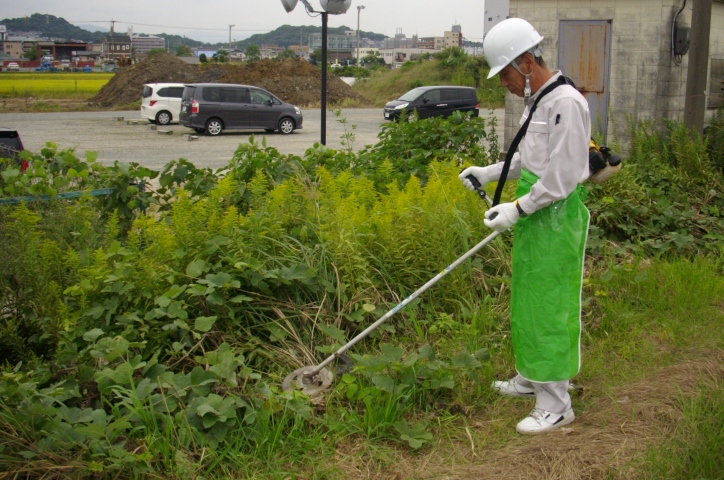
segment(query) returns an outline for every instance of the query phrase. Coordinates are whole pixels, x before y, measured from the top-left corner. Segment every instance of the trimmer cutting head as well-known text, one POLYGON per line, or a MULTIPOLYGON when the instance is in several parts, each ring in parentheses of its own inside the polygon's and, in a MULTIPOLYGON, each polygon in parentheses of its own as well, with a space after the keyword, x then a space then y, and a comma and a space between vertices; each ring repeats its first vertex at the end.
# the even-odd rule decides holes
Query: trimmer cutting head
POLYGON ((322 368, 317 374, 311 376, 307 374, 314 370, 316 366, 305 366, 294 371, 283 380, 281 388, 285 391, 289 391, 295 389, 299 390, 306 395, 313 396, 326 390, 330 387, 334 378, 334 373, 326 368, 322 368))

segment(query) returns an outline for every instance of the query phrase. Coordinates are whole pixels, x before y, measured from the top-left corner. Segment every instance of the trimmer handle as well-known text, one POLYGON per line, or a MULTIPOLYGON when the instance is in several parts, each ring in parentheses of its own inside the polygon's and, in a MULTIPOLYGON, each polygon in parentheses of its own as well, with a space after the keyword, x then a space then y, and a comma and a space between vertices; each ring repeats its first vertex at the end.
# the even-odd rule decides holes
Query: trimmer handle
MULTIPOLYGON (((470 181, 473 186, 481 199, 485 201, 490 205, 492 205, 491 200, 487 196, 485 192, 482 188, 481 184, 476 177, 472 175, 468 175, 466 178, 470 181)), ((493 211, 489 218, 491 220, 497 217, 498 213, 493 211)))
POLYGON ((468 175, 466 178, 470 181, 473 186, 481 199, 490 203, 490 201, 486 198, 487 196, 485 192, 482 188, 481 184, 476 177, 472 175, 468 175))

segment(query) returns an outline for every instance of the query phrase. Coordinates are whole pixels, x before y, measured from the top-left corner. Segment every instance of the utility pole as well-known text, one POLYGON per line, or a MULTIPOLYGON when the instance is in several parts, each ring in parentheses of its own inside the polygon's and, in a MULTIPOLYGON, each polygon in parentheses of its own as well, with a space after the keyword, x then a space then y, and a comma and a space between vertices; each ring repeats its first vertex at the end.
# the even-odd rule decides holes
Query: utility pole
POLYGON ((706 106, 706 94, 709 52, 709 46, 712 6, 712 0, 697 0, 693 2, 691 33, 690 53, 687 76, 684 117, 684 123, 692 136, 696 131, 699 135, 703 134, 703 129, 706 106))
POLYGON ((321 144, 326 146, 326 120, 327 116, 326 112, 327 102, 327 75, 328 33, 328 14, 326 11, 321 13, 322 19, 322 67, 321 90, 321 144))
POLYGON ((228 62, 231 63, 231 34, 232 28, 236 25, 229 25, 229 43, 228 58, 228 62))
POLYGON ((359 67, 360 63, 360 13, 362 9, 366 9, 364 5, 359 5, 358 7, 357 5, 358 14, 357 35, 357 59, 356 66, 359 67))

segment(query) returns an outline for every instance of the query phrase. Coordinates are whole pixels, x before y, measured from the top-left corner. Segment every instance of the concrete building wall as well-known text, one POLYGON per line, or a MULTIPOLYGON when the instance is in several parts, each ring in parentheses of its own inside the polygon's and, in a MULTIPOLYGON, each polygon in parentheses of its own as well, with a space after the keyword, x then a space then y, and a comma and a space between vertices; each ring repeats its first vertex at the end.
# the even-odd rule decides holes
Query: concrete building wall
POLYGON ((707 112, 709 117, 714 114, 714 109, 724 107, 724 3, 714 2, 712 6, 711 28, 710 39, 710 82, 708 91, 710 94, 708 105, 710 110, 707 112))
MULTIPOLYGON (((615 139, 627 143, 626 121, 628 117, 634 121, 672 119, 683 120, 684 99, 689 55, 682 56, 680 66, 674 63, 671 53, 671 29, 674 16, 681 6, 682 0, 510 0, 510 16, 523 18, 531 22, 543 36, 544 59, 552 70, 557 69, 559 25, 562 20, 609 20, 611 24, 611 65, 609 82, 608 143, 615 139)), ((710 56, 724 58, 724 3, 716 0, 713 8, 710 56)), ((509 145, 518 129, 523 109, 523 100, 508 94, 506 98, 505 147, 509 145)), ((678 18, 691 25, 691 12, 687 5, 678 18)))

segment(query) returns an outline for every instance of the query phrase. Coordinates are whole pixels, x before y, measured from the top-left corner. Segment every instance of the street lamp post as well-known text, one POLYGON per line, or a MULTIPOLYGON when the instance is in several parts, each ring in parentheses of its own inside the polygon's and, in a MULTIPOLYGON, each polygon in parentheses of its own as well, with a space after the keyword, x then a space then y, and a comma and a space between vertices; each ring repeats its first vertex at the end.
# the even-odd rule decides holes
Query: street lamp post
MULTIPOLYGON (((321 14, 322 20, 322 64, 321 87, 321 136, 320 143, 326 146, 326 116, 327 94, 327 83, 328 17, 329 14, 345 14, 351 5, 351 0, 319 0, 323 11, 315 11, 308 0, 301 0, 304 5, 307 12, 321 14)), ((289 14, 296 6, 299 0, 281 0, 282 5, 289 14)))
POLYGON ((232 28, 236 25, 229 25, 229 45, 228 58, 228 62, 231 63, 231 36, 232 28))
POLYGON ((357 34, 357 60, 356 64, 359 68, 360 64, 360 13, 362 9, 366 9, 364 5, 359 5, 361 6, 357 6, 358 13, 357 34))

